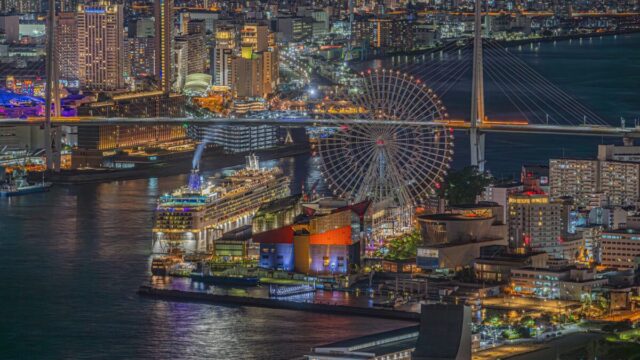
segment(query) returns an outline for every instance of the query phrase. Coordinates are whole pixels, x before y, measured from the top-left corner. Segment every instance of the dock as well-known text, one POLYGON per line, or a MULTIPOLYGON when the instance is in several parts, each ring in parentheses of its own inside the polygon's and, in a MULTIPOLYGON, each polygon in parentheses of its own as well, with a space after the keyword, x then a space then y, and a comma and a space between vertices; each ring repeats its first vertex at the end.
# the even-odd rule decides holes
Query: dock
POLYGON ((215 294, 199 292, 156 288, 148 285, 143 285, 137 290, 140 296, 169 301, 174 301, 193 302, 224 305, 246 306, 290 310, 302 311, 340 315, 361 316, 418 322, 420 318, 419 313, 386 309, 370 308, 342 305, 336 305, 321 303, 289 301, 280 299, 215 294))

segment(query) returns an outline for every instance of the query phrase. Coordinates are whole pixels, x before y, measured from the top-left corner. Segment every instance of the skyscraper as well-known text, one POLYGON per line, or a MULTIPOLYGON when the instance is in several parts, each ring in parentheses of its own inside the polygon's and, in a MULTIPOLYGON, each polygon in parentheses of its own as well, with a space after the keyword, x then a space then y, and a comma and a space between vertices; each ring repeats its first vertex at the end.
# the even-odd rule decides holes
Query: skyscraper
POLYGON ((173 0, 155 0, 154 5, 154 11, 156 31, 156 67, 159 90, 168 93, 171 91, 172 82, 173 42, 174 17, 173 8, 173 0))
POLYGON ((232 63, 232 77, 234 91, 236 96, 249 98, 258 97, 266 98, 274 92, 278 77, 278 71, 277 48, 273 34, 270 34, 267 26, 252 24, 246 24, 241 31, 241 56, 234 59, 232 63))
POLYGON ((258 52, 267 51, 269 44, 269 29, 266 25, 250 24, 245 24, 241 31, 241 40, 242 46, 250 46, 254 52, 258 52))
POLYGON ((211 64, 211 70, 215 85, 224 86, 231 86, 231 69, 233 57, 233 53, 236 46, 235 35, 235 29, 231 26, 220 26, 216 29, 215 42, 215 46, 213 50, 213 54, 211 64))
POLYGON ((79 5, 76 15, 78 38, 78 72, 81 87, 93 90, 111 91, 124 89, 124 34, 123 30, 124 24, 123 5, 100 5, 79 5))
POLYGON ((176 41, 181 41, 186 43, 187 51, 188 52, 186 65, 187 67, 187 74, 204 73, 206 66, 206 58, 205 29, 204 22, 200 20, 192 20, 188 22, 187 33, 180 36, 176 37, 176 41))
POLYGON ((67 12, 58 14, 56 30, 56 44, 55 49, 57 53, 58 71, 58 79, 68 86, 76 86, 75 82, 79 79, 78 58, 78 32, 76 22, 76 17, 74 13, 67 12))

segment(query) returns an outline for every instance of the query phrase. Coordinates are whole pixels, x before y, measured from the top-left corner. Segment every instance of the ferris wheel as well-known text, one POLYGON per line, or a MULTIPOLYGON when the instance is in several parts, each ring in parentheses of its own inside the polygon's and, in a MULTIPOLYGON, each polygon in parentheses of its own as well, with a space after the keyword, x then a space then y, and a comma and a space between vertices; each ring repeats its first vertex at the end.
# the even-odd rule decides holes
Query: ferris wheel
POLYGON ((320 140, 318 148, 321 159, 321 170, 328 185, 335 195, 357 201, 369 199, 375 202, 393 200, 399 205, 413 206, 433 193, 443 180, 449 167, 453 152, 453 133, 438 121, 447 118, 446 110, 434 92, 412 76, 394 71, 378 70, 360 74, 359 85, 350 97, 348 111, 334 111, 330 117, 334 120, 337 129, 332 135, 320 140), (383 121, 374 124, 357 121, 371 119, 383 121))

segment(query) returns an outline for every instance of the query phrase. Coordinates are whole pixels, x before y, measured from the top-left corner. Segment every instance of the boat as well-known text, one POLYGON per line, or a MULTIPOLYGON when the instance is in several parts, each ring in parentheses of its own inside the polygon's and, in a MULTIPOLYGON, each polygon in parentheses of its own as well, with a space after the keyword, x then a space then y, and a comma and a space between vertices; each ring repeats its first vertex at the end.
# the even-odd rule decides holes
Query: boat
POLYGON ((234 171, 222 178, 206 178, 201 176, 197 168, 193 169, 188 180, 188 184, 161 196, 158 201, 155 213, 155 223, 152 232, 152 252, 159 255, 166 254, 173 249, 180 249, 187 256, 206 254, 210 256, 214 255, 215 241, 225 233, 250 224, 253 217, 262 204, 290 195, 290 179, 278 168, 260 168, 258 158, 254 155, 246 156, 247 164, 244 169, 234 171))
POLYGON ((200 273, 194 273, 192 272, 190 277, 194 281, 202 282, 207 284, 220 285, 225 285, 229 286, 233 285, 238 286, 257 286, 259 283, 259 278, 241 275, 207 275, 200 273))
POLYGON ((166 256, 162 256, 154 257, 151 264, 151 271, 152 275, 159 276, 166 276, 171 275, 172 272, 183 263, 183 256, 182 252, 178 249, 172 249, 166 256))
MULTIPOLYGON (((0 182, 0 197, 6 197, 24 195, 28 194, 45 192, 49 190, 52 185, 52 183, 44 181, 32 184, 27 181, 26 176, 26 172, 21 170, 14 170, 8 178, 2 182, 0 182)), ((4 176, 4 171, 2 171, 2 175, 4 176)))
POLYGON ((151 270, 152 275, 157 276, 168 276, 170 267, 175 263, 168 257, 157 257, 152 259, 151 270))

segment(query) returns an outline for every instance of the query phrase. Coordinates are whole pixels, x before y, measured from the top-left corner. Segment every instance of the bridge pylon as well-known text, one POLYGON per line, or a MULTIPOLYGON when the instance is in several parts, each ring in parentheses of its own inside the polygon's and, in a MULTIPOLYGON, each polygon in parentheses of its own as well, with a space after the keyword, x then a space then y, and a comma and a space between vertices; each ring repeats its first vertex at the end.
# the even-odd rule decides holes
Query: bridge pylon
POLYGON ((47 21, 47 29, 46 52, 47 56, 46 63, 45 98, 44 146, 45 148, 47 170, 52 171, 59 171, 61 163, 61 131, 60 127, 52 128, 52 116, 61 116, 59 85, 58 76, 58 66, 55 45, 56 17, 56 5, 55 0, 48 0, 49 10, 47 21))
POLYGON ((481 131, 479 127, 485 119, 484 85, 483 72, 482 25, 482 0, 476 0, 475 11, 474 37, 473 58, 472 91, 471 111, 470 122, 470 141, 471 165, 476 167, 483 173, 485 164, 485 136, 481 131))

